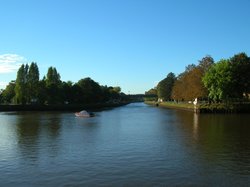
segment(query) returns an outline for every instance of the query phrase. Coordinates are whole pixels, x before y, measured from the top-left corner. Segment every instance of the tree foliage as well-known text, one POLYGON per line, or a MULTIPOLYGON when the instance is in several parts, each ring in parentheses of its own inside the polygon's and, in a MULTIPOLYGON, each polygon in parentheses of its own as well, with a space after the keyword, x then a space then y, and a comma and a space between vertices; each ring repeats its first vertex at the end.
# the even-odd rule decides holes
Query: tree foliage
POLYGON ((151 89, 145 92, 145 95, 153 96, 157 96, 157 88, 151 88, 151 89))
POLYGON ((38 86, 39 88, 39 71, 38 67, 36 63, 32 62, 30 66, 29 65, 28 76, 27 84, 28 94, 28 98, 29 102, 35 102, 37 99, 39 94, 38 90, 39 92, 38 86))
POLYGON ((157 88, 157 92, 158 98, 160 98, 166 101, 166 100, 170 100, 171 99, 172 89, 176 78, 174 73, 170 72, 165 79, 164 79, 158 83, 157 88))
POLYGON ((204 85, 208 88, 209 92, 209 98, 213 99, 215 101, 221 100, 225 100, 229 98, 232 92, 232 88, 231 86, 233 81, 232 70, 228 60, 220 60, 220 61, 210 68, 210 69, 205 75, 203 79, 204 85))
POLYGON ((182 73, 178 76, 176 81, 175 81, 172 93, 172 98, 176 100, 183 100, 187 101, 192 100, 196 98, 206 98, 208 94, 208 90, 205 87, 202 81, 202 78, 214 63, 214 61, 212 57, 208 55, 199 60, 198 66, 194 65, 195 64, 188 65, 183 73, 182 73))
POLYGON ((174 85, 172 95, 173 99, 178 100, 184 100, 189 101, 187 100, 192 100, 195 98, 203 98, 207 96, 207 90, 202 82, 202 78, 204 74, 204 70, 199 66, 190 69, 179 76, 178 76, 177 80, 174 85))
POLYGON ((208 55, 204 57, 200 60, 199 59, 199 64, 198 66, 200 67, 204 74, 209 70, 212 65, 214 65, 214 59, 209 55, 208 55))
POLYGON ((28 79, 28 68, 29 68, 28 64, 24 65, 24 63, 19 69, 17 73, 16 83, 15 90, 15 96, 16 102, 22 104, 26 104, 28 99, 27 87, 28 79))
POLYGON ((16 84, 15 81, 11 81, 2 92, 1 95, 2 98, 1 99, 2 101, 0 102, 5 103, 12 103, 14 98, 15 98, 15 88, 16 84))
POLYGON ((90 78, 88 77, 89 78, 85 78, 78 81, 77 85, 79 86, 81 95, 82 95, 82 102, 86 103, 90 103, 99 102, 101 101, 101 88, 99 84, 90 78))
POLYGON ((98 83, 88 77, 80 80, 76 83, 70 81, 66 82, 61 81, 60 75, 54 67, 49 67, 46 76, 44 76, 42 80, 39 80, 39 69, 36 63, 32 62, 30 65, 26 64, 26 65, 22 64, 17 73, 17 77, 15 81, 9 83, 9 84, 5 89, 1 91, 0 96, 1 103, 33 104, 61 104, 65 103, 76 104, 86 104, 104 102, 110 102, 115 100, 119 100, 126 99, 125 94, 121 93, 121 88, 118 86, 114 87, 102 86, 98 83))
POLYGON ((214 100, 224 100, 237 99, 241 99, 245 96, 246 98, 250 92, 250 58, 244 53, 240 53, 235 55, 231 58, 226 60, 222 60, 215 64, 205 75, 203 79, 204 84, 208 88, 209 92, 209 97, 214 100))
POLYGON ((250 94, 250 58, 244 53, 240 53, 233 56, 233 57, 229 59, 230 64, 232 68, 232 74, 234 82, 233 83, 231 86, 233 87, 233 97, 241 98, 245 95, 246 96, 249 92, 250 94))
POLYGON ((61 103, 62 92, 60 91, 61 85, 60 75, 54 67, 49 67, 48 70, 47 75, 45 80, 46 84, 46 88, 47 104, 56 104, 61 103))

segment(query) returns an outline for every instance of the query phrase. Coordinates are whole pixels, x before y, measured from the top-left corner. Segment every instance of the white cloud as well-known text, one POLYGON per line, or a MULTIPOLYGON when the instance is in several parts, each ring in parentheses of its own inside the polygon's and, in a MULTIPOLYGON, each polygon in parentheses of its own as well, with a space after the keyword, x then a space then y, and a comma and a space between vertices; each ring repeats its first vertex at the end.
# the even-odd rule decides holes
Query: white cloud
POLYGON ((0 82, 0 89, 5 88, 8 84, 8 82, 0 82))
POLYGON ((21 64, 27 61, 25 58, 19 55, 15 54, 2 54, 4 55, 0 55, 0 73, 9 73, 14 72, 19 68, 21 64))

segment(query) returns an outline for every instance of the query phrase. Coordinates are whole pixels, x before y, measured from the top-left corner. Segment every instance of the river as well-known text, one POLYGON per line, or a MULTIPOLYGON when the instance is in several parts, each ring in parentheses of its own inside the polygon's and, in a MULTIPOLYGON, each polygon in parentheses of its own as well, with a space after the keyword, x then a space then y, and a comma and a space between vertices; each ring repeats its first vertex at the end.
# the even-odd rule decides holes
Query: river
POLYGON ((186 111, 165 109, 149 106, 142 103, 134 103, 122 107, 96 112, 96 116, 92 118, 76 118, 73 113, 47 112, 0 112, 0 186, 85 186, 246 186, 250 185, 250 114, 205 114, 199 115, 186 111))

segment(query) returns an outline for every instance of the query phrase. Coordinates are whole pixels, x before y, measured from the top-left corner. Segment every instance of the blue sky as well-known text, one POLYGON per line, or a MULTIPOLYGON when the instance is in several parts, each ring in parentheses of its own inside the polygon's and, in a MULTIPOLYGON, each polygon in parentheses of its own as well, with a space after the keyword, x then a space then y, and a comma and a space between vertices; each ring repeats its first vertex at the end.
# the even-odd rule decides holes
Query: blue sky
POLYGON ((15 79, 18 67, 23 63, 37 62, 41 78, 46 74, 48 67, 52 66, 57 68, 62 80, 76 82, 82 78, 90 77, 102 85, 121 86, 123 93, 143 93, 154 86, 170 72, 177 74, 182 73, 188 64, 197 64, 200 59, 206 55, 210 55, 217 61, 223 58, 228 58, 239 52, 245 52, 250 56, 250 0, 211 0, 207 1, 197 0, 74 0, 0 0, 0 88, 4 88, 5 84, 15 79))

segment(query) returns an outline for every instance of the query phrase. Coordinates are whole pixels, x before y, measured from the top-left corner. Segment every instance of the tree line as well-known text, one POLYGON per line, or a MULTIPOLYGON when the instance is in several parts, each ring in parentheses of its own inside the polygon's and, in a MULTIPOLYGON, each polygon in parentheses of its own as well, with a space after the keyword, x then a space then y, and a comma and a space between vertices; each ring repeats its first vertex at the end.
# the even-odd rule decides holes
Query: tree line
POLYGON ((55 67, 49 67, 46 75, 40 81, 39 69, 36 63, 32 62, 30 65, 26 64, 22 64, 18 70, 16 80, 12 81, 7 85, 5 89, 1 90, 0 97, 0 102, 4 104, 67 104, 88 104, 104 102, 117 102, 126 99, 126 95, 123 93, 121 93, 121 87, 104 86, 100 85, 89 77, 81 79, 78 82, 74 83, 70 81, 66 82, 62 81, 60 75, 57 71, 55 67))
POLYGON ((160 81, 156 87, 149 90, 145 93, 146 95, 154 97, 154 96, 161 100, 165 101, 169 101, 173 100, 178 101, 188 101, 193 100, 197 98, 201 100, 206 100, 216 102, 220 102, 237 101, 248 100, 250 95, 250 57, 248 57, 246 53, 239 53, 230 58, 217 61, 219 62, 214 62, 214 59, 208 55, 203 58, 199 60, 198 65, 192 64, 187 66, 184 72, 183 72, 177 76, 172 72, 167 75, 167 77, 160 81))

